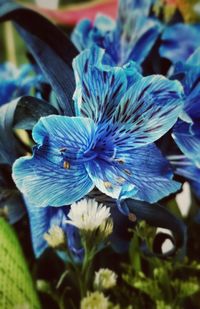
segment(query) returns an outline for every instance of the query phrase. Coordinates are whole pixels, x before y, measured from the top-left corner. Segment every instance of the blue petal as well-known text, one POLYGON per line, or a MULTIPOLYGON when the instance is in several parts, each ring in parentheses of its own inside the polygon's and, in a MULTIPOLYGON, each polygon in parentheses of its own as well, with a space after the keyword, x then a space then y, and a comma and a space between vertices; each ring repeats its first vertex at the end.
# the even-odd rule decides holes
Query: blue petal
POLYGON ((96 122, 103 122, 104 120, 108 121, 114 111, 120 100, 127 88, 127 78, 125 73, 125 69, 117 67, 110 67, 102 65, 102 59, 104 54, 103 50, 96 48, 92 48, 92 50, 87 50, 83 52, 77 57, 75 59, 73 65, 75 73, 76 81, 76 90, 74 96, 76 107, 76 114, 79 115, 88 117, 92 119, 96 122))
POLYGON ((123 66, 124 72, 126 74, 127 82, 127 90, 131 86, 137 81, 142 78, 141 69, 140 65, 133 61, 131 61, 127 63, 127 64, 123 66))
POLYGON ((92 28, 92 24, 90 20, 86 19, 83 19, 77 24, 72 33, 71 38, 72 41, 79 51, 81 51, 87 48, 89 44, 88 40, 89 38, 89 33, 92 28))
POLYGON ((69 224, 66 224, 65 222, 65 227, 62 227, 65 229, 68 241, 68 244, 69 248, 77 262, 80 262, 83 258, 84 254, 84 250, 81 244, 81 240, 79 232, 79 230, 75 227, 69 224))
POLYGON ((0 92, 0 105, 1 105, 10 101, 13 99, 26 94, 29 94, 31 87, 35 86, 38 82, 39 78, 34 76, 30 76, 31 70, 31 66, 29 65, 24 65, 19 68, 21 69, 18 69, 13 65, 10 63, 5 63, 2 65, 0 65, 0 85, 1 83, 0 92))
POLYGON ((197 126, 196 130, 194 126, 194 128, 189 124, 182 121, 179 121, 174 128, 172 136, 180 149, 185 155, 188 158, 192 160, 195 164, 200 165, 200 130, 197 126))
POLYGON ((173 78, 177 79, 181 82, 184 87, 185 96, 185 100, 184 109, 187 113, 193 120, 196 119, 200 118, 200 110, 199 106, 200 98, 200 65, 194 65, 196 64, 192 61, 199 57, 200 59, 200 49, 197 53, 197 51, 190 57, 186 63, 178 63, 175 67, 175 72, 173 78))
POLYGON ((129 0, 123 1, 125 0, 120 0, 119 3, 119 17, 124 16, 126 17, 131 11, 139 10, 140 13, 147 16, 148 15, 152 4, 153 4, 154 0, 129 0))
POLYGON ((187 159, 183 159, 182 162, 180 160, 179 164, 174 163, 175 167, 175 173, 185 178, 188 180, 197 197, 200 198, 200 168, 195 165, 194 165, 193 161, 191 161, 187 159))
POLYGON ((26 198, 25 203, 26 205, 29 218, 31 234, 32 244, 35 256, 40 257, 44 251, 48 248, 48 244, 44 238, 44 234, 50 229, 53 224, 61 227, 61 224, 64 219, 66 220, 66 215, 65 217, 63 210, 60 208, 50 207, 40 208, 42 207, 37 207, 29 202, 26 198))
MULTIPOLYGON (((155 20, 148 18, 144 19, 143 16, 141 18, 143 23, 143 27, 142 30, 138 36, 138 39, 131 51, 127 60, 133 60, 141 64, 146 58, 147 57, 161 32, 162 28, 161 24, 156 20, 155 20)), ((127 48, 127 46, 124 47, 127 48)))
MULTIPOLYGON (((194 122, 195 120, 199 122, 200 118, 200 80, 196 85, 195 87, 195 84, 193 84, 194 88, 191 88, 191 90, 190 94, 187 95, 185 100, 184 109, 193 120, 194 122)), ((199 76, 200 78, 200 73, 199 76)))
POLYGON ((34 149, 34 153, 32 157, 23 157, 17 160, 13 167, 13 177, 16 184, 20 191, 34 204, 40 206, 61 206, 70 204, 80 199, 93 188, 92 182, 88 175, 83 163, 74 161, 66 167, 65 164, 65 158, 63 158, 63 150, 68 155, 75 158, 83 153, 90 147, 95 130, 95 126, 92 120, 76 117, 54 116, 42 117, 33 130, 33 138, 40 145, 34 149))
POLYGON ((129 15, 128 25, 126 24, 121 35, 120 63, 125 63, 131 60, 133 60, 140 64, 144 61, 150 52, 158 37, 162 29, 162 25, 155 19, 151 18, 147 18, 140 13, 138 14, 133 11, 133 15, 129 15))
MULTIPOLYGON (((154 142, 167 132, 175 123, 183 107, 183 99, 182 101, 183 92, 181 84, 176 81, 171 81, 159 75, 153 75, 148 77, 142 78, 131 86, 125 94, 116 108, 108 128, 106 126, 106 136, 102 134, 101 143, 108 143, 107 135, 112 136, 113 143, 118 147, 125 149, 136 148, 154 142)), ((104 131, 101 127, 99 130, 104 131)))
MULTIPOLYGON (((89 175, 93 182, 96 187, 103 193, 117 200, 119 196, 121 191, 122 185, 121 178, 121 172, 115 164, 113 164, 101 159, 96 159, 85 164, 86 167, 89 175)), ((122 181, 124 181, 124 177, 123 179, 122 181)))
POLYGON ((120 1, 118 18, 116 27, 115 32, 115 46, 120 41, 120 45, 117 50, 119 59, 118 62, 123 64, 128 62, 129 60, 133 60, 141 64, 145 59, 149 53, 157 39, 161 31, 162 27, 160 23, 157 19, 147 18, 150 12, 150 8, 153 2, 154 1, 148 0, 144 0, 136 1, 130 0, 132 1, 120 1))
POLYGON ((172 180, 173 175, 170 169, 168 161, 164 159, 158 149, 152 144, 147 146, 127 151, 117 151, 117 155, 110 163, 100 159, 87 163, 87 169, 90 176, 97 188, 102 192, 111 197, 116 199, 121 198, 126 198, 130 197, 136 199, 142 200, 153 203, 166 196, 176 191, 180 188, 180 184, 172 180))
POLYGON ((177 24, 167 27, 164 32, 162 36, 162 44, 160 48, 160 55, 165 58, 169 59, 172 63, 175 63, 179 61, 185 61, 195 50, 200 44, 200 35, 199 37, 200 26, 198 25, 189 25, 178 23, 177 24))
POLYGON ((34 253, 37 258, 41 256, 44 251, 48 248, 48 244, 44 238, 44 234, 53 226, 58 226, 62 228, 66 235, 69 248, 77 259, 80 260, 83 254, 83 250, 80 245, 80 238, 77 229, 70 225, 70 226, 65 223, 67 219, 67 214, 69 210, 69 207, 61 207, 57 208, 49 206, 47 207, 37 207, 30 203, 26 198, 25 202, 29 218, 31 235, 33 249, 34 253))
POLYGON ((129 165, 129 169, 131 173, 131 178, 137 189, 137 191, 129 185, 125 185, 122 189, 120 197, 122 199, 128 198, 128 197, 144 201, 151 203, 154 203, 167 196, 179 190, 181 186, 181 184, 173 180, 173 175, 168 162, 162 155, 153 143, 152 144, 150 145, 133 150, 129 154, 128 152, 124 154, 124 159, 129 165))
POLYGON ((200 66, 200 47, 198 47, 194 52, 187 60, 187 64, 191 66, 200 66))
MULTIPOLYGON (((84 19, 79 22, 74 29, 72 33, 71 38, 72 41, 78 49, 79 51, 83 51, 84 49, 89 48, 95 43, 95 45, 100 46, 98 47, 106 48, 106 44, 108 33, 114 30, 116 24, 115 21, 108 17, 103 15, 98 14, 93 24, 89 19, 84 19)), ((107 42, 109 47, 110 40, 109 42, 107 42)))

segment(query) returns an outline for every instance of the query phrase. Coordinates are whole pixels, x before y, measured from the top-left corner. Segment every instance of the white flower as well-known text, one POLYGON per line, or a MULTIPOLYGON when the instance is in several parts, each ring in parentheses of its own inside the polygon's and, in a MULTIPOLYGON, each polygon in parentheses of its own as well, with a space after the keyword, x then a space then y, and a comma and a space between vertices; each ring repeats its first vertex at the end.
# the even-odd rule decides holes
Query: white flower
POLYGON ((109 235, 110 233, 111 227, 108 223, 110 216, 110 209, 102 204, 98 204, 95 200, 89 199, 84 199, 80 201, 71 205, 71 208, 67 217, 71 220, 67 220, 66 223, 76 226, 79 229, 83 231, 89 232, 97 230, 99 227, 102 232, 106 231, 107 232, 109 226, 109 235))
POLYGON ((50 247, 56 248, 61 246, 65 244, 65 236, 64 232, 59 226, 53 225, 48 231, 48 232, 44 234, 44 238, 47 242, 50 247))
POLYGON ((82 299, 80 308, 83 309, 106 309, 110 308, 110 303, 107 297, 105 297, 103 293, 96 291, 97 292, 88 293, 86 297, 82 299))
POLYGON ((117 274, 111 270, 107 268, 102 268, 97 272, 95 272, 94 286, 95 288, 100 290, 104 290, 112 288, 116 285, 117 279, 117 274))

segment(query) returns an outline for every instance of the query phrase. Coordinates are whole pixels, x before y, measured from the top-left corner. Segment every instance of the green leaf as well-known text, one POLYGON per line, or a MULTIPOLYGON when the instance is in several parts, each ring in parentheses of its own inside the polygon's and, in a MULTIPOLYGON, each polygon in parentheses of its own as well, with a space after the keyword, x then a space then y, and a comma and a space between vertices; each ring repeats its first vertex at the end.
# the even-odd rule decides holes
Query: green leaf
POLYGON ((0 256, 0 308, 24 308, 39 309, 41 308, 36 292, 34 288, 33 282, 30 274, 21 248, 17 238, 14 231, 8 223, 2 218, 0 218, 0 241, 1 245, 0 256))

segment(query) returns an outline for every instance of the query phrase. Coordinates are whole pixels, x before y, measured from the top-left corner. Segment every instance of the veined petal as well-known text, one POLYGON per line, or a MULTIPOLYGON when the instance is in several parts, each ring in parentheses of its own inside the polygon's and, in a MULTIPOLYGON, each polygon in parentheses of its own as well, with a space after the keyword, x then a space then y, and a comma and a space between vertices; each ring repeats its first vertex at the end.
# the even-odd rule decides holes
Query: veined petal
POLYGON ((133 189, 128 185, 123 186, 120 196, 121 199, 129 198, 128 197, 152 203, 156 202, 165 197, 175 192, 181 188, 181 184, 173 180, 172 181, 173 175, 168 162, 162 155, 155 145, 153 144, 139 148, 126 153, 122 153, 121 156, 129 167, 131 181, 135 184, 137 191, 133 187, 133 189))
POLYGON ((99 190, 109 196, 116 199, 121 198, 132 198, 142 200, 153 203, 166 196, 176 191, 180 188, 180 184, 172 180, 172 173, 168 162, 161 154, 154 144, 153 144, 128 151, 119 151, 115 157, 111 162, 107 162, 102 159, 94 160, 86 164, 86 167, 89 174, 94 183, 99 190))
POLYGON ((119 52, 120 63, 124 64, 131 60, 133 60, 140 64, 143 62, 148 55, 157 39, 162 29, 162 25, 158 20, 144 16, 140 11, 130 11, 127 16, 126 22, 118 25, 119 29, 117 27, 115 31, 120 31, 120 37, 117 39, 120 40, 120 54, 119 52))
POLYGON ((129 12, 133 11, 138 10, 145 16, 146 16, 149 14, 150 8, 153 2, 153 0, 129 0, 123 1, 125 0, 120 0, 119 3, 119 18, 121 18, 123 22, 123 16, 126 17, 129 13, 129 12))
MULTIPOLYGON (((106 143, 107 144, 112 143, 118 148, 128 149, 137 148, 153 142, 160 138, 163 135, 173 126, 183 108, 183 102, 182 98, 183 94, 183 90, 181 84, 176 81, 171 81, 159 75, 154 75, 142 78, 135 83, 125 94, 116 108, 112 118, 106 129, 106 134, 103 132, 99 138, 102 144, 106 143)), ((99 127, 98 131, 104 131, 104 128, 99 127)))
POLYGON ((92 141, 93 131, 95 131, 95 126, 92 120, 78 117, 52 116, 42 118, 35 127, 33 132, 33 136, 36 142, 40 144, 37 148, 36 146, 32 157, 23 157, 17 160, 13 167, 13 177, 16 184, 19 189, 33 204, 41 206, 61 206, 70 204, 80 199, 92 189, 93 185, 83 164, 77 160, 70 161, 71 157, 75 158, 81 155, 89 148, 92 141), (65 158, 69 155, 69 161, 65 158))
POLYGON ((64 148, 70 153, 82 153, 88 149, 94 138, 96 129, 96 126, 91 119, 80 117, 75 117, 59 116, 51 115, 47 117, 41 117, 37 124, 34 126, 32 135, 34 140, 37 144, 42 145, 47 144, 49 149, 50 147, 57 155, 60 154, 60 150, 64 148))
POLYGON ((125 179, 121 177, 121 172, 117 165, 115 164, 109 163, 101 159, 97 159, 89 162, 85 164, 88 173, 94 184, 100 191, 109 196, 115 199, 119 197, 121 191, 122 185, 123 182, 124 184, 125 179))
POLYGON ((74 60, 73 65, 75 73, 76 83, 76 90, 74 95, 76 114, 93 119, 96 122, 102 122, 109 119, 127 88, 127 78, 125 73, 125 69, 118 67, 111 67, 102 65, 102 61, 104 53, 102 49, 95 47, 91 50, 87 50, 83 52, 74 60))
POLYGON ((92 27, 92 24, 90 20, 88 19, 83 19, 77 24, 72 33, 71 38, 72 41, 77 48, 80 52, 89 46, 88 45, 89 34, 92 27))
POLYGON ((141 64, 146 58, 150 52, 161 32, 162 28, 161 24, 156 20, 148 18, 144 19, 142 15, 141 19, 143 19, 143 25, 139 38, 132 49, 127 60, 133 60, 141 64))

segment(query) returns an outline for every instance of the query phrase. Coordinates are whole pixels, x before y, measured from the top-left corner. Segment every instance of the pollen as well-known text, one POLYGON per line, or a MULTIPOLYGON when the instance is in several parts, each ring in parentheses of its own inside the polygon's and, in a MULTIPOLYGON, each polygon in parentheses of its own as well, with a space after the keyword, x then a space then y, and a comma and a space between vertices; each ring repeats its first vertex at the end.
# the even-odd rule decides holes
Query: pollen
POLYGON ((66 151, 68 149, 66 148, 62 147, 64 148, 60 148, 59 150, 61 153, 66 151))
POLYGON ((112 189, 112 184, 109 182, 104 182, 105 188, 108 189, 112 189))
POLYGON ((66 169, 70 169, 70 163, 68 161, 64 161, 63 164, 63 168, 66 169))
POLYGON ((118 177, 117 180, 117 181, 119 184, 123 184, 125 181, 126 180, 122 177, 118 177))
POLYGON ((124 169, 124 171, 127 175, 131 176, 131 174, 130 170, 126 169, 124 169))
POLYGON ((129 213, 128 215, 128 219, 132 222, 136 222, 137 221, 137 217, 136 216, 134 213, 129 213))
POLYGON ((125 162, 125 160, 121 159, 116 159, 116 162, 120 164, 124 164, 125 162))

